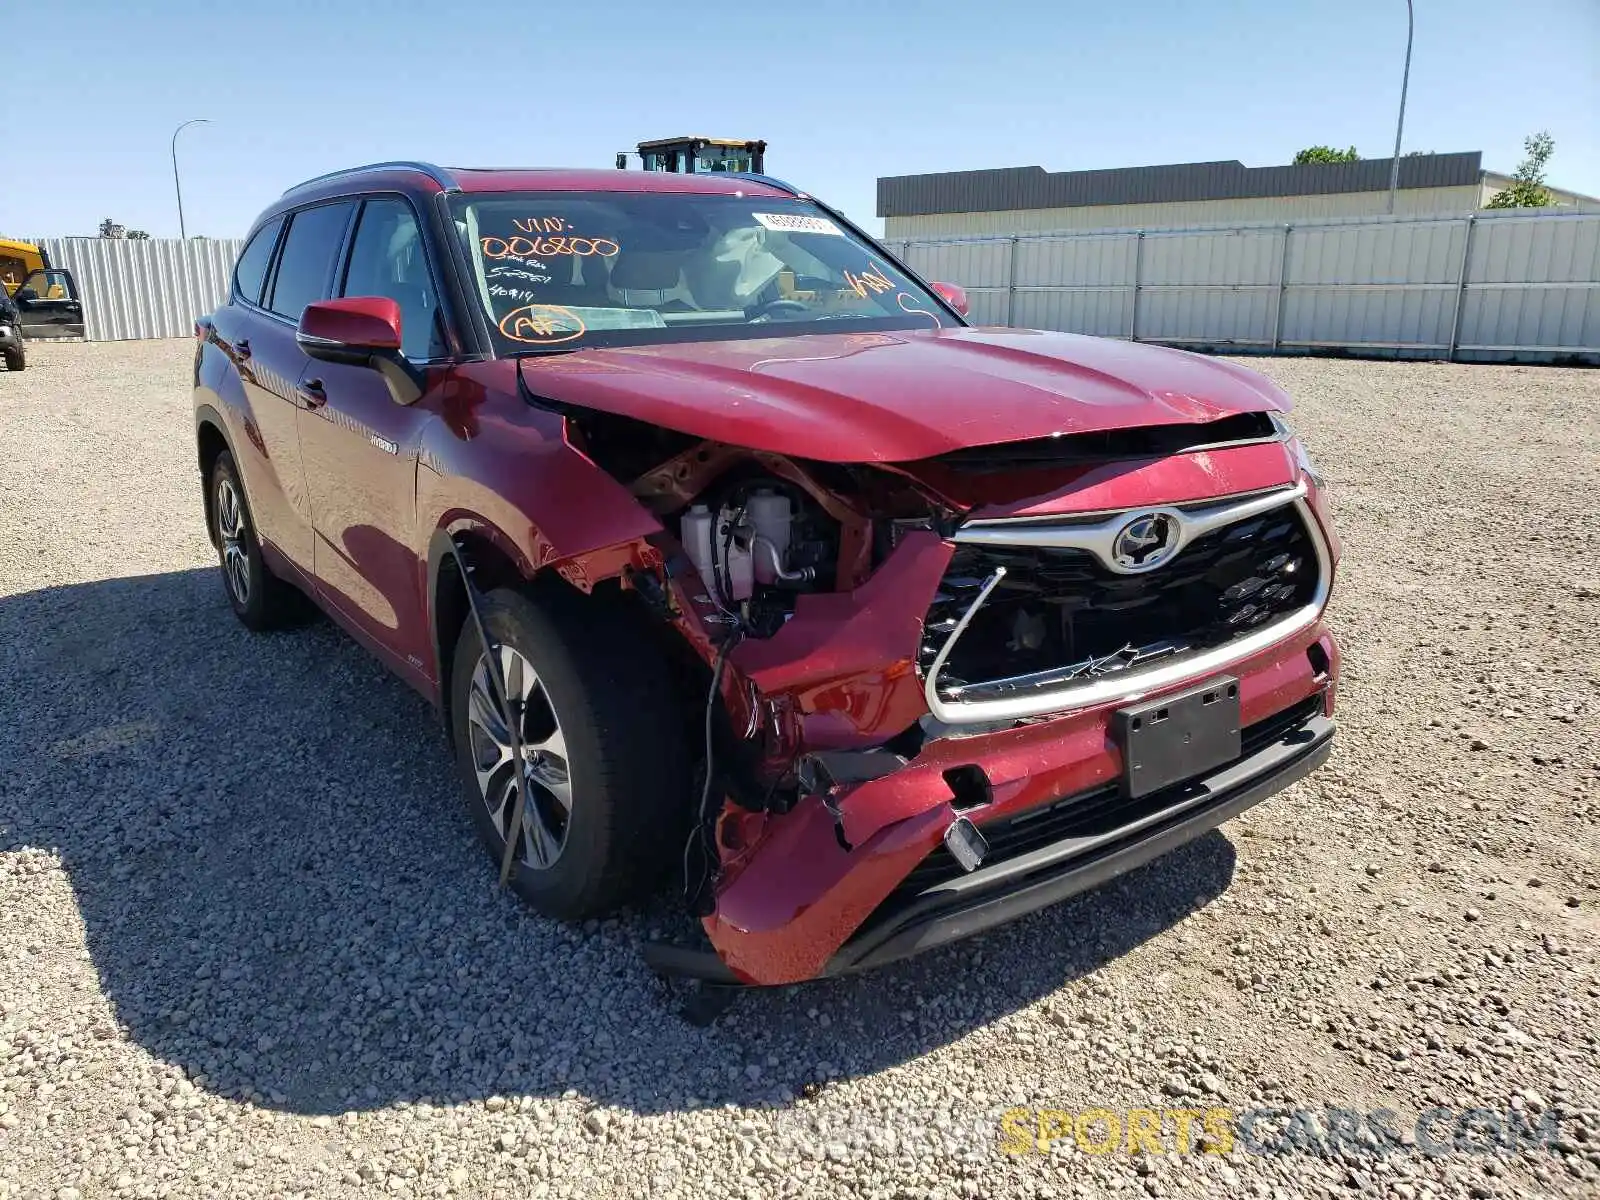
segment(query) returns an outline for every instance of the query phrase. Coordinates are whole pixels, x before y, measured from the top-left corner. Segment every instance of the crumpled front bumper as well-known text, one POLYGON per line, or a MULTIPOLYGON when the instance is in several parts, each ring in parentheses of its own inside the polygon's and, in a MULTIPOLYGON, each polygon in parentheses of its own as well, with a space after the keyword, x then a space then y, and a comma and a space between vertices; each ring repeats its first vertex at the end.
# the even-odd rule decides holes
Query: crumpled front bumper
POLYGON ((833 815, 813 796, 772 824, 763 838, 717 890, 715 910, 703 921, 710 940, 734 979, 749 984, 784 984, 876 966, 1021 916, 1104 882, 1201 835, 1319 766, 1329 753, 1339 652, 1331 632, 1320 622, 1229 669, 1239 681, 1242 725, 1248 729, 1317 695, 1323 699, 1299 726, 1208 776, 1158 794, 1131 812, 1127 823, 980 865, 977 870, 917 891, 902 886, 912 872, 942 848, 945 831, 960 814, 983 827, 1068 797, 1105 792, 1120 779, 1121 755, 1109 730, 1116 703, 997 732, 938 738, 897 772, 855 785, 835 798, 851 850, 840 845, 833 815), (992 798, 983 807, 958 813, 945 771, 976 763, 991 782, 992 798))

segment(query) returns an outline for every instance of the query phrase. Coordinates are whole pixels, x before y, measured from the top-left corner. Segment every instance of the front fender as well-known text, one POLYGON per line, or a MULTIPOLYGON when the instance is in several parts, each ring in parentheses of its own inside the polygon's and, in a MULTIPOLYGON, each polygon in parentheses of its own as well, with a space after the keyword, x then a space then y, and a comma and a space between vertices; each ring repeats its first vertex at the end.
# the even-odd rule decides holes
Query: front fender
POLYGON ((418 525, 426 529, 449 529, 464 522, 478 522, 499 532, 526 575, 599 557, 601 561, 588 564, 571 582, 587 590, 605 576, 607 551, 639 542, 661 531, 661 525, 625 487, 567 442, 564 418, 497 390, 498 378, 478 379, 487 363, 461 367, 441 388, 442 421, 429 424, 420 449, 418 480, 418 525))
MULTIPOLYGON (((428 593, 430 615, 438 614, 440 571, 450 559, 451 540, 467 533, 490 544, 527 580, 551 570, 584 592, 648 557, 647 539, 663 532, 661 524, 626 488, 566 441, 565 419, 486 386, 465 366, 441 387, 441 421, 429 423, 420 447, 417 476, 417 528, 428 536, 428 593)), ((435 658, 442 689, 449 686, 441 671, 449 648, 439 644, 438 621, 432 620, 435 658)))
POLYGON ((434 425, 424 439, 418 466, 418 527, 452 534, 475 529, 494 541, 528 577, 553 568, 586 592, 602 579, 618 574, 644 540, 662 532, 662 526, 621 484, 561 439, 521 430, 504 437, 485 435, 470 447, 438 434, 434 425))

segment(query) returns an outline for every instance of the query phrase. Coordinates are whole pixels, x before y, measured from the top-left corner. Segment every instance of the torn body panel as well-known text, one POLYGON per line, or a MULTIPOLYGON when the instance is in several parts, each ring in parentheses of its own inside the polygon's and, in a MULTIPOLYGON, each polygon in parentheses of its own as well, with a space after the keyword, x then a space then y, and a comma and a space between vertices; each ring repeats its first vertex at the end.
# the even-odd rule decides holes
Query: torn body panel
MULTIPOLYGON (((835 838, 832 816, 818 798, 808 798, 783 818, 769 823, 767 836, 718 887, 716 911, 703 921, 708 935, 722 960, 745 982, 769 985, 796 982, 826 973, 853 937, 918 866, 940 851, 943 835, 958 815, 973 820, 980 829, 1076 795, 1093 796, 1121 771, 1121 755, 1109 731, 1111 704, 1100 709, 971 737, 947 737, 927 742, 920 755, 899 772, 855 786, 836 800, 854 848, 846 852, 835 838), (956 813, 945 772, 966 763, 979 763, 991 782, 994 800, 982 809, 956 813)), ((1330 672, 1337 672, 1337 646, 1320 625, 1239 667, 1241 719, 1249 725, 1325 692, 1330 672)), ((1317 711, 1330 717, 1331 693, 1317 711)), ((1286 739, 1306 736, 1292 729, 1286 739)))
POLYGON ((504 364, 487 363, 458 367, 440 402, 443 420, 428 425, 419 454, 417 478, 418 524, 427 530, 474 526, 493 533, 527 576, 553 567, 585 592, 600 580, 616 576, 641 553, 640 548, 661 531, 661 523, 606 471, 571 446, 562 416, 527 405, 512 407, 494 402, 496 386, 505 387, 504 364))
POLYGON ((932 533, 911 533, 867 583, 849 593, 799 596, 792 618, 770 639, 744 641, 729 658, 733 667, 751 681, 762 700, 789 699, 802 716, 808 748, 841 749, 874 744, 913 724, 926 710, 914 665, 922 634, 922 620, 954 549, 932 533))

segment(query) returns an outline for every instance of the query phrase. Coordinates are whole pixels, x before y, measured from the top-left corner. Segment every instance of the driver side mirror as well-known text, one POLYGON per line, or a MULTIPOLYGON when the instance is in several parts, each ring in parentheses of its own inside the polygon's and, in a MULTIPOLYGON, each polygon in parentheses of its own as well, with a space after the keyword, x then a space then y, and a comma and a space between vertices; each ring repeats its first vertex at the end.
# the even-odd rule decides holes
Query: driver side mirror
POLYGON ((963 287, 957 284, 942 282, 933 282, 932 287, 933 291, 963 317, 969 316, 970 307, 967 295, 963 287))
POLYGON ((36 302, 38 298, 35 290, 30 287, 23 287, 18 289, 13 295, 13 299, 20 304, 30 304, 36 302))
POLYGON ((296 330, 296 342, 309 357, 321 361, 374 369, 383 376, 396 402, 408 406, 422 395, 422 373, 401 355, 402 331, 400 305, 388 297, 348 297, 314 302, 304 309, 296 330))

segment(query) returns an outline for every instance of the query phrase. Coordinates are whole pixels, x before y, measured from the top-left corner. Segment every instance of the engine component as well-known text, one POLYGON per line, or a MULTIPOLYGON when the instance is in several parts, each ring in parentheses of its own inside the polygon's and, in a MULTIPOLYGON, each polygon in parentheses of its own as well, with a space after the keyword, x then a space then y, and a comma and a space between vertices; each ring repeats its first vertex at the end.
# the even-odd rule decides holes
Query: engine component
POLYGON ((727 613, 737 607, 745 631, 757 637, 772 637, 793 612, 796 595, 828 584, 837 573, 840 539, 839 523, 801 486, 751 472, 738 472, 705 492, 680 516, 679 531, 684 548, 712 599, 727 613))
POLYGON ((783 554, 773 542, 763 535, 757 535, 752 541, 752 549, 755 559, 755 576, 758 581, 770 584, 782 583, 789 584, 799 584, 811 582, 815 577, 815 567, 804 566, 792 571, 784 567, 783 554))
POLYGON ((703 504, 694 504, 682 519, 680 527, 680 538, 687 554, 712 598, 720 603, 713 551, 713 533, 714 519, 708 507, 703 504))
POLYGON ((790 498, 785 494, 763 487, 752 493, 747 504, 748 517, 757 538, 762 539, 771 547, 771 553, 764 556, 758 553, 755 565, 755 578, 758 583, 771 584, 780 579, 788 580, 785 565, 791 537, 792 510, 790 498))
POLYGON ((754 593, 754 560, 747 527, 730 517, 719 523, 719 542, 714 550, 725 573, 725 580, 732 602, 736 603, 750 599, 754 593))

